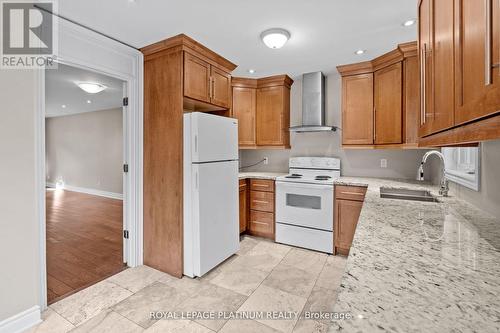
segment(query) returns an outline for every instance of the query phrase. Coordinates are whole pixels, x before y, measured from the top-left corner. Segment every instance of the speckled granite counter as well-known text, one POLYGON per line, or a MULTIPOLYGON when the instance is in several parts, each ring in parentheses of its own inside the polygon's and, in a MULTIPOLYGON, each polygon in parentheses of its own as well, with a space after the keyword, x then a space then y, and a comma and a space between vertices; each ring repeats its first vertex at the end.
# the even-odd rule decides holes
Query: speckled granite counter
POLYGON ((422 189, 428 189, 436 195, 437 188, 414 183, 364 178, 341 178, 337 184, 368 185, 368 189, 334 310, 341 312, 350 312, 354 319, 335 322, 330 331, 355 332, 500 332, 500 221, 468 204, 455 198, 440 198, 441 203, 429 203, 379 198, 379 188, 383 186, 422 189))
POLYGON ((286 175, 286 173, 266 172, 240 172, 239 175, 239 179, 267 179, 274 180, 278 177, 281 176, 286 175))

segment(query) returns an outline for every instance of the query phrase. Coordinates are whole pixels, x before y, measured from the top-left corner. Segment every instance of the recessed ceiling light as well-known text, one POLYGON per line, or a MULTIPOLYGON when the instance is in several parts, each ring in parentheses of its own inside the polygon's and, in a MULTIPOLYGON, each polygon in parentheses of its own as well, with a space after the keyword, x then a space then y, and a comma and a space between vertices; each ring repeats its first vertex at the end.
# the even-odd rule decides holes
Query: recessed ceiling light
POLYGON ((93 102, 91 100, 87 100, 87 104, 91 104, 93 102))
POLYGON ((410 19, 412 20, 408 20, 403 23, 403 25, 404 27, 408 27, 413 26, 416 22, 416 20, 414 19, 410 19))
POLYGON ((265 31, 261 33, 261 38, 265 45, 273 49, 278 49, 284 46, 285 44, 289 39, 291 35, 290 34, 287 30, 279 28, 274 28, 265 31))
POLYGON ((78 82, 80 83, 76 83, 81 89, 90 94, 95 94, 100 92, 106 89, 107 87, 103 85, 98 83, 86 82, 78 82))
POLYGON ((62 108, 66 108, 66 105, 62 104, 64 105, 61 105, 62 108))
POLYGON ((356 56, 357 55, 361 55, 365 53, 367 51, 363 50, 360 49, 360 50, 355 51, 356 56))
POLYGON ((247 71, 251 74, 254 74, 256 71, 254 69, 250 69, 247 71))

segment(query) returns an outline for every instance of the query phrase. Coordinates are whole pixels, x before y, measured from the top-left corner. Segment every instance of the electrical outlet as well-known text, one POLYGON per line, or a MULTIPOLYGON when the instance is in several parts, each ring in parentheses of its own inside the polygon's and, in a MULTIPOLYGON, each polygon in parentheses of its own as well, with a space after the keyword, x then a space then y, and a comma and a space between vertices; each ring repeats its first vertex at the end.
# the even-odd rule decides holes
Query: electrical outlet
POLYGON ((268 165, 269 163, 269 158, 268 157, 264 157, 264 165, 268 165))
POLYGON ((387 159, 381 159, 380 162, 380 167, 383 168, 387 168, 387 159))

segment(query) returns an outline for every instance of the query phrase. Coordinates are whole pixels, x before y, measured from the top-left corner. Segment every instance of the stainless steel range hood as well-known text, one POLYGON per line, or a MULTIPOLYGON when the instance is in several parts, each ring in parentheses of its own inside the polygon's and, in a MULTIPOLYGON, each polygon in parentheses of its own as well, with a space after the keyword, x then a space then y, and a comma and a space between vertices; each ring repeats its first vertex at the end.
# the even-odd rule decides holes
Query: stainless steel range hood
POLYGON ((316 72, 312 73, 303 74, 302 85, 302 126, 295 126, 290 128, 290 132, 313 132, 336 131, 338 127, 326 126, 325 123, 325 76, 320 72, 316 72))

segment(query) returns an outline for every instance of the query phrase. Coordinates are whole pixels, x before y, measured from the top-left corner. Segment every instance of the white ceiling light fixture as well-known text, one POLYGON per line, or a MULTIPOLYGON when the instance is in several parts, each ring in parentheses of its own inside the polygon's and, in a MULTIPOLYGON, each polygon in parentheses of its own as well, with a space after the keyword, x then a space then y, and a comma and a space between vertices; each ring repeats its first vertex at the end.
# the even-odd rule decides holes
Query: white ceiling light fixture
POLYGON ((286 42, 290 39, 291 35, 290 34, 287 30, 279 28, 272 28, 274 29, 269 29, 261 33, 261 38, 265 45, 272 49, 278 49, 284 46, 286 42))
POLYGON ((60 106, 64 109, 65 107, 66 109, 66 105, 63 104, 63 105, 60 106))
POLYGON ((91 100, 87 100, 87 104, 91 104, 93 102, 91 100))
POLYGON ((249 68, 248 73, 253 74, 256 72, 254 69, 250 69, 249 68))
POLYGON ((96 94, 108 88, 104 85, 98 83, 88 82, 78 82, 80 83, 76 83, 79 88, 90 94, 96 94))
POLYGON ((355 51, 356 56, 357 55, 361 55, 365 53, 367 51, 365 50, 360 49, 360 50, 355 51))
POLYGON ((404 24, 401 24, 405 27, 409 27, 414 25, 416 23, 416 19, 410 19, 412 20, 408 20, 402 23, 404 24))

